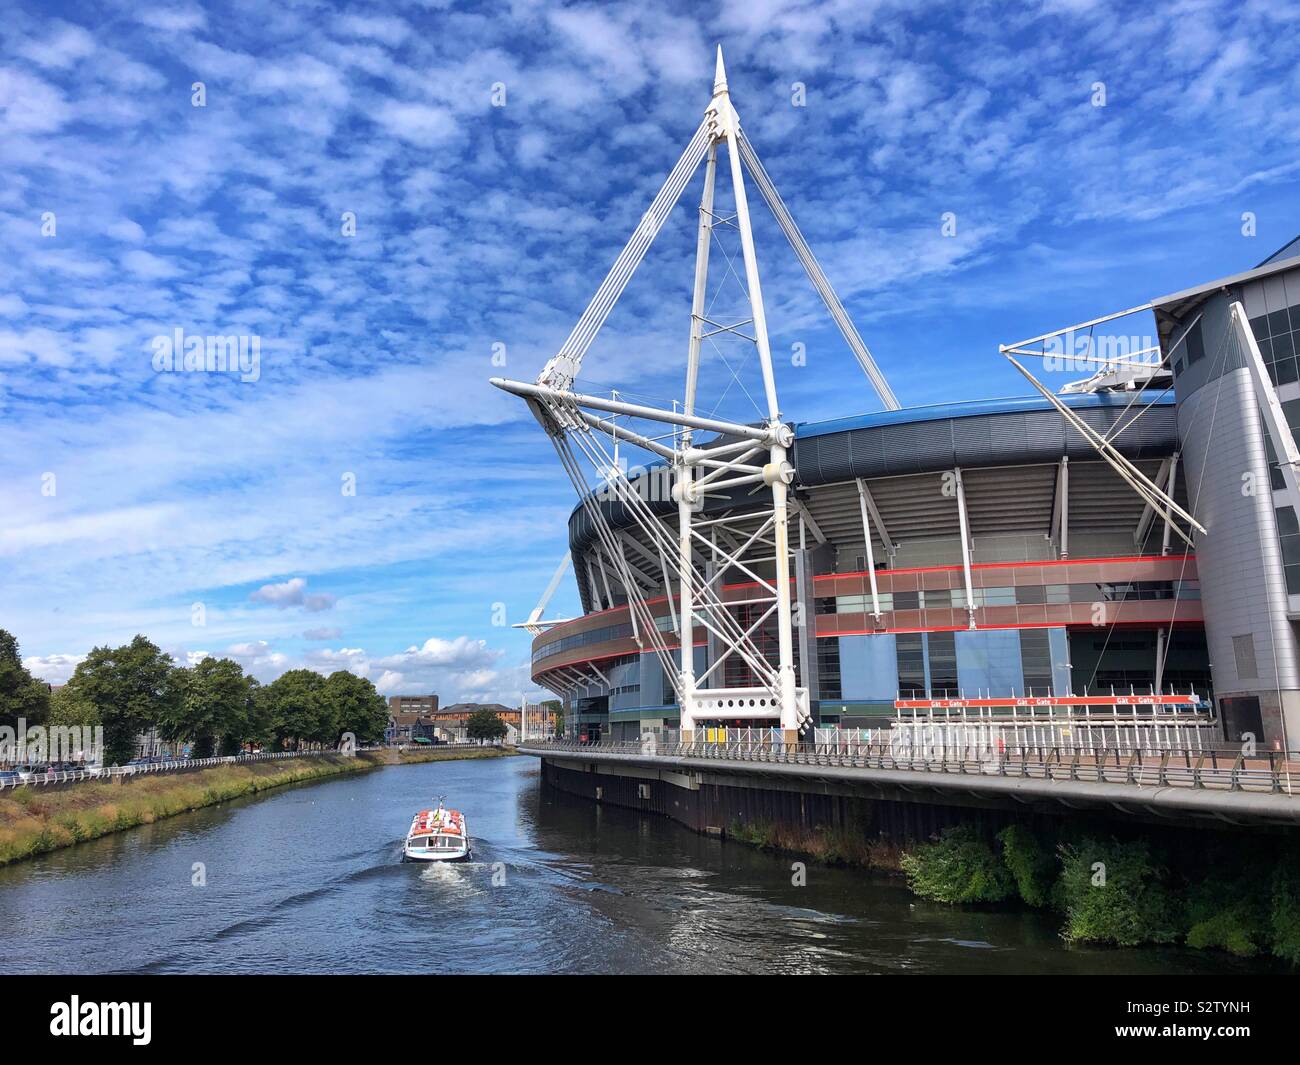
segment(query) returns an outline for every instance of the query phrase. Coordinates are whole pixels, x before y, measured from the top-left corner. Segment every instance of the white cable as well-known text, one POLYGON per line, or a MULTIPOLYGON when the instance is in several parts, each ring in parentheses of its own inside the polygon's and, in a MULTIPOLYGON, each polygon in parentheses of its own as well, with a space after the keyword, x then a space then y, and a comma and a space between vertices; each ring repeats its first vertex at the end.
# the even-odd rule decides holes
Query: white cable
POLYGON ((570 367, 562 372, 569 381, 576 377, 584 355, 654 240, 708 148, 711 138, 707 124, 702 122, 658 193, 555 358, 548 363, 539 380, 547 379, 557 360, 567 360, 570 367))

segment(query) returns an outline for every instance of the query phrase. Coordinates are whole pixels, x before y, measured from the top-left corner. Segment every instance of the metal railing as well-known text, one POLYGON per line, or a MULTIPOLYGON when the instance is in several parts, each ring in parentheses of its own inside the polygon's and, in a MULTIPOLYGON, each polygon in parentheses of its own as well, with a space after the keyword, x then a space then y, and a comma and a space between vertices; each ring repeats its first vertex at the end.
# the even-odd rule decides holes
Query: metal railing
POLYGON ((26 775, 25 779, 0 777, 0 789, 72 783, 95 780, 103 781, 117 777, 132 777, 143 774, 187 771, 222 765, 239 764, 342 753, 335 749, 306 751, 266 752, 195 759, 176 759, 132 765, 69 771, 41 770, 26 775))
POLYGON ((752 729, 737 730, 699 729, 687 743, 673 730, 664 730, 639 741, 605 740, 594 743, 563 739, 529 742, 527 749, 581 754, 604 753, 634 757, 690 758, 706 762, 772 763, 998 777, 1293 794, 1292 776, 1300 778, 1300 755, 1276 751, 1248 753, 1244 750, 1161 746, 1156 736, 1154 746, 1089 750, 1078 745, 969 742, 915 742, 915 737, 898 734, 912 730, 858 730, 860 736, 835 742, 785 743, 776 730, 752 729))

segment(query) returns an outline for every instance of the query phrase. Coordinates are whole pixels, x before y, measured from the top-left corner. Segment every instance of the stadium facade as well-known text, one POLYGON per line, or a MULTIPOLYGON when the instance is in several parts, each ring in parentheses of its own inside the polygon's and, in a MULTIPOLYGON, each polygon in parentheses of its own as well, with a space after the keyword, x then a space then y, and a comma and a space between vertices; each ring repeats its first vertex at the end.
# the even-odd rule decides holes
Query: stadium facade
MULTIPOLYGON (((1253 270, 1165 297, 1136 309, 1160 349, 1145 369, 1121 358, 1058 395, 955 403, 794 424, 789 460, 795 472, 788 503, 797 681, 809 694, 813 726, 865 727, 894 722, 908 708, 985 703, 1014 715, 1027 704, 1145 693, 1186 692, 1215 738, 1236 741, 1249 734, 1275 750, 1300 746, 1300 539, 1293 431, 1300 431, 1300 242, 1293 242, 1253 270), (1079 419, 1195 520, 1152 504, 1078 427, 1079 419)), ((584 614, 549 626, 532 641, 532 677, 564 699, 566 732, 578 738, 634 738, 679 724, 679 707, 664 660, 649 645, 667 645, 680 665, 678 591, 636 512, 613 494, 596 490, 571 515, 568 538, 584 614), (629 602, 629 586, 654 617, 655 639, 629 602)), ((776 660, 776 627, 749 602, 755 583, 775 579, 774 563, 736 533, 750 509, 758 526, 771 501, 744 484, 706 498, 699 524, 719 516, 720 552, 700 552, 699 569, 770 661, 776 660)), ((677 512, 665 467, 649 467, 626 478, 666 525, 677 512)), ((697 625, 689 635, 695 677, 707 677, 720 656, 715 633, 697 625)), ((705 687, 741 690, 755 679, 742 657, 726 656, 705 687)), ((703 724, 751 724, 720 710, 703 724)), ((1135 711, 1158 716, 1163 709, 1154 702, 1135 711)), ((720 434, 705 449, 734 443, 720 434)))

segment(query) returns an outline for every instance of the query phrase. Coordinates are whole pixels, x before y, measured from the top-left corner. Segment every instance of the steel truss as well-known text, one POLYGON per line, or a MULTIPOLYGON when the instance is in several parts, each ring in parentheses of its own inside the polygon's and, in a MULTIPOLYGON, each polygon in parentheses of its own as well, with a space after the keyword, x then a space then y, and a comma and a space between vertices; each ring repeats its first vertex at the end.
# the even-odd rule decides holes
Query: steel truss
MULTIPOLYGON (((595 534, 599 572, 607 603, 613 601, 609 577, 624 589, 636 645, 657 655, 676 692, 684 731, 705 720, 759 719, 776 722, 791 735, 810 726, 809 691, 798 683, 795 669, 788 510, 795 471, 788 458, 794 432, 781 420, 744 175, 748 171, 886 408, 899 405, 743 132, 729 93, 720 48, 712 97, 701 124, 563 346, 532 384, 493 378, 493 384, 526 400, 550 439, 578 494, 595 534), (700 163, 705 171, 699 214, 694 287, 683 399, 670 410, 575 391, 584 356, 700 163), (723 333, 751 342, 757 351, 766 414, 759 425, 747 425, 697 414, 697 396, 703 343, 723 333), (710 250, 716 228, 735 229, 740 241, 749 314, 740 321, 718 321, 706 306, 710 250), (631 443, 666 461, 671 472, 676 528, 653 510, 610 450, 631 443), (745 487, 769 493, 770 510, 705 516, 705 501, 745 487), (719 145, 726 143, 735 214, 721 216, 713 210, 719 145), (623 506, 647 548, 611 526, 599 498, 623 506), (742 602, 724 602, 719 580, 724 572, 740 572, 751 583, 742 602), (658 583, 669 601, 672 644, 647 601, 658 583), (670 429, 663 437, 649 437, 613 420, 620 417, 659 422, 670 429), (753 683, 743 687, 723 686, 727 662, 739 662, 753 683), (711 646, 712 659, 697 678, 692 647, 701 638, 711 646), (599 492, 590 491, 580 458, 607 476, 599 492), (777 646, 775 665, 760 644, 760 636, 775 623, 777 646), (693 443, 696 432, 718 434, 703 447, 693 443)), ((559 684, 582 682, 570 672, 559 684)))

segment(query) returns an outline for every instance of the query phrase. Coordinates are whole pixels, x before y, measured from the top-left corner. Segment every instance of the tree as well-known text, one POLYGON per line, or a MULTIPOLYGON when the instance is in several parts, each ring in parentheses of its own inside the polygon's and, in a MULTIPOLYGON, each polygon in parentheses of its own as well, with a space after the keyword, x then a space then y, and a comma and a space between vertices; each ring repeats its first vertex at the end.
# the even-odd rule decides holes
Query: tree
POLYGON ((344 733, 353 733, 358 745, 378 742, 382 740, 388 719, 387 703, 370 680, 341 669, 330 675, 325 681, 324 694, 334 726, 338 730, 335 745, 344 733))
POLYGON ((467 734, 470 739, 495 741, 507 735, 507 728, 505 724, 496 712, 486 709, 480 709, 471 713, 467 721, 467 734))
POLYGON ((190 740, 193 757, 204 758, 213 756, 219 736, 223 740, 223 748, 240 749, 249 724, 251 695, 248 680, 239 664, 232 659, 207 657, 189 669, 178 670, 177 680, 182 696, 159 724, 160 734, 170 742, 190 740))
POLYGON ((174 714, 181 696, 179 672, 170 657, 143 635, 137 635, 130 643, 117 648, 97 647, 78 665, 68 685, 78 698, 84 698, 97 710, 104 729, 104 761, 106 765, 121 764, 134 757, 138 735, 174 714))
POLYGON ((17 730, 19 718, 23 718, 28 726, 44 724, 48 716, 50 701, 49 685, 33 677, 22 663, 17 640, 8 632, 0 629, 0 724, 17 730))
POLYGON ((305 743, 319 743, 332 742, 339 730, 335 729, 325 692, 325 677, 306 668, 287 671, 265 688, 271 707, 272 733, 277 747, 282 750, 291 741, 295 750, 305 743))
POLYGON ((82 727, 93 727, 101 723, 97 708, 78 690, 70 685, 65 685, 51 691, 50 711, 48 721, 51 726, 82 727))
POLYGON ((249 717, 244 742, 276 745, 276 719, 273 695, 269 686, 264 686, 255 678, 250 675, 246 678, 249 690, 249 717))

